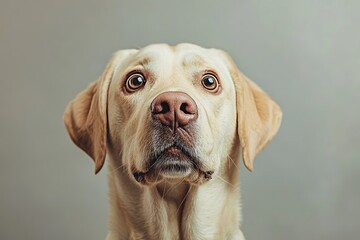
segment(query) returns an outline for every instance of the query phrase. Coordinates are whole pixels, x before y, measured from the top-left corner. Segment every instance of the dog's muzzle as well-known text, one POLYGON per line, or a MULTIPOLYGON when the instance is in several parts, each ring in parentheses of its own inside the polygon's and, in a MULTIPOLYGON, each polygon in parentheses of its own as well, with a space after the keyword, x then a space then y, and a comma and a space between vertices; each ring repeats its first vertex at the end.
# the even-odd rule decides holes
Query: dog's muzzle
POLYGON ((212 171, 205 172, 201 170, 201 163, 195 150, 196 140, 196 130, 195 123, 198 117, 198 109, 194 100, 187 94, 183 92, 174 91, 172 92, 164 92, 157 96, 152 102, 150 106, 153 128, 152 133, 151 148, 146 172, 134 172, 134 178, 140 183, 159 181, 159 176, 172 178, 177 177, 186 177, 196 172, 200 173, 206 180, 211 179, 212 171))

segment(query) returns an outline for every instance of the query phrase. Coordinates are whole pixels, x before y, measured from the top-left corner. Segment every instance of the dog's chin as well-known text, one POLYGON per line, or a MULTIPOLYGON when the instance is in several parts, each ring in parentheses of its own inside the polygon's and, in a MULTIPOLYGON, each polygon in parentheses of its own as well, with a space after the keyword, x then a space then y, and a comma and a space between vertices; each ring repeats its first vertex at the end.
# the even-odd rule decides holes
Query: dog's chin
POLYGON ((194 184, 199 183, 210 180, 212 175, 213 171, 209 171, 205 172, 201 170, 197 159, 184 151, 177 147, 173 146, 164 151, 155 158, 149 161, 149 166, 147 172, 137 172, 133 173, 135 180, 141 184, 152 185, 160 182, 166 179, 183 179, 183 180, 194 184))

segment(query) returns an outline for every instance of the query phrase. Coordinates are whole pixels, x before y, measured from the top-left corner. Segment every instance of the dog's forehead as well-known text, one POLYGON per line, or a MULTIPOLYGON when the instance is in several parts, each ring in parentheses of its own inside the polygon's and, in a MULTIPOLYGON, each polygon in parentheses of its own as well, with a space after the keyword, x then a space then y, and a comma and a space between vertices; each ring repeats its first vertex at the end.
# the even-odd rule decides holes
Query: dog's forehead
POLYGON ((196 45, 190 44, 181 44, 174 46, 170 46, 166 44, 155 44, 147 46, 141 49, 133 56, 131 65, 137 65, 146 66, 155 71, 159 71, 165 69, 173 69, 173 67, 181 67, 190 70, 197 68, 213 68, 224 69, 225 65, 218 51, 214 49, 206 49, 196 45))

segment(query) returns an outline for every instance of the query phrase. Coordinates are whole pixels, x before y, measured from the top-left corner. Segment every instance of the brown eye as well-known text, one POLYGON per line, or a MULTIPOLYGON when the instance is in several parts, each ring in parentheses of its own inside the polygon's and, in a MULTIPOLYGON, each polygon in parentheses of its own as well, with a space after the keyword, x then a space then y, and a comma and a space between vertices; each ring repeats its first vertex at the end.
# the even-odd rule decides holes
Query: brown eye
POLYGON ((201 81, 203 86, 209 91, 214 93, 218 91, 219 87, 219 84, 218 79, 212 74, 208 73, 203 76, 201 81))
POLYGON ((139 73, 134 73, 129 76, 126 81, 126 90, 130 92, 133 92, 139 89, 145 85, 146 81, 143 75, 139 73))

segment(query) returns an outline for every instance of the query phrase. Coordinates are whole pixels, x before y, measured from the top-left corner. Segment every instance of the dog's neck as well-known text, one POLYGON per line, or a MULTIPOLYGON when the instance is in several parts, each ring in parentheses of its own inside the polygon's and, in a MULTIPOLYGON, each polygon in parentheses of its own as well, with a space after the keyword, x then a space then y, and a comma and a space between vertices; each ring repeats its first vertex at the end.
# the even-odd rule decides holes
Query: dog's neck
POLYGON ((241 239, 241 231, 239 230, 240 214, 239 171, 238 167, 230 166, 232 167, 226 170, 232 172, 226 176, 232 176, 232 179, 224 179, 215 174, 212 180, 199 186, 189 184, 183 181, 165 181, 155 186, 139 186, 135 181, 131 180, 128 174, 118 169, 115 165, 113 159, 109 159, 109 166, 108 177, 110 208, 108 240, 135 239, 241 239))

